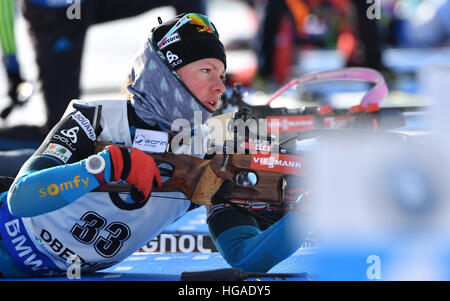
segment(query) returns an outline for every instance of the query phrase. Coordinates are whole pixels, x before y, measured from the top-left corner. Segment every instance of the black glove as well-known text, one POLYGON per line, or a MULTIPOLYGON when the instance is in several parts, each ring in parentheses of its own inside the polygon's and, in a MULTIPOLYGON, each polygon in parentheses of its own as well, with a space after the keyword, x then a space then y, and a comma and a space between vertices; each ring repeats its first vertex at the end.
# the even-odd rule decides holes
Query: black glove
POLYGON ((19 98, 20 92, 20 85, 25 82, 22 78, 19 73, 9 73, 8 76, 8 95, 11 101, 11 104, 7 107, 0 113, 0 117, 5 120, 11 112, 14 108, 14 107, 22 105, 30 98, 31 94, 29 95, 23 95, 19 98))
POLYGON ((232 182, 225 180, 222 184, 218 190, 213 196, 211 200, 211 202, 213 205, 223 203, 225 200, 225 195, 227 194, 233 189, 234 185, 232 182))
POLYGON ((8 75, 8 96, 11 98, 12 102, 18 102, 18 88, 19 84, 23 82, 23 80, 19 73, 11 73, 9 74, 8 75))

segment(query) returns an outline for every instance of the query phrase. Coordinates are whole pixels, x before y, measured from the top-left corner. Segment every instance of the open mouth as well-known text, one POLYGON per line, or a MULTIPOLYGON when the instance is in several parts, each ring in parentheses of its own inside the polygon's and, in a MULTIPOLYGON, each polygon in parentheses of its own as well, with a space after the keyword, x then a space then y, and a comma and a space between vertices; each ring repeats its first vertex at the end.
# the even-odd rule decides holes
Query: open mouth
POLYGON ((210 103, 209 104, 213 107, 215 108, 217 104, 217 102, 212 100, 208 102, 210 103))

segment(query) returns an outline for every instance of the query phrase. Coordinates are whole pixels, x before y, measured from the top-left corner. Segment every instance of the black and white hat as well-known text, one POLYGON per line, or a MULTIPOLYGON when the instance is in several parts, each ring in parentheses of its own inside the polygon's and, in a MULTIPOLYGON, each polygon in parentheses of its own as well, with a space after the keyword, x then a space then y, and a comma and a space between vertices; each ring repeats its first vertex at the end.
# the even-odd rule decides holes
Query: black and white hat
POLYGON ((219 39, 219 35, 215 27, 206 16, 196 13, 189 13, 187 14, 181 14, 170 20, 163 23, 152 29, 152 42, 157 50, 158 49, 163 53, 169 64, 174 70, 198 60, 206 58, 216 58, 223 62, 226 69, 226 55, 224 47, 219 39))

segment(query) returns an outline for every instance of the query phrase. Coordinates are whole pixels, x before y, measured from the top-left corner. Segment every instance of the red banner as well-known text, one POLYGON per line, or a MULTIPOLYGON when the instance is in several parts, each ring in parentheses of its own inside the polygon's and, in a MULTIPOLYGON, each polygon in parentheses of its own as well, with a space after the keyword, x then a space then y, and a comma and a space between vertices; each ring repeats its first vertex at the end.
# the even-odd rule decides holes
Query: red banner
POLYGON ((288 155, 270 153, 268 154, 259 153, 260 152, 252 154, 251 169, 271 171, 285 173, 295 175, 302 175, 303 157, 288 155))
POLYGON ((315 128, 314 115, 302 115, 298 116, 271 116, 267 118, 268 124, 268 132, 271 133, 278 131, 279 133, 288 132, 295 132, 303 130, 307 130, 315 128), (274 120, 278 120, 278 129, 277 124, 274 120))

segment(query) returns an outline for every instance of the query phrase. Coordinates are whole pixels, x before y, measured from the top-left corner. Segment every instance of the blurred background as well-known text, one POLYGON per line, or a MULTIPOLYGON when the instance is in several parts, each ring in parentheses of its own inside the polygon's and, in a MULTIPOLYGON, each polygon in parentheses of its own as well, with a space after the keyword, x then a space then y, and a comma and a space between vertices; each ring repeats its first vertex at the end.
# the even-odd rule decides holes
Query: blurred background
MULTIPOLYGON (((218 29, 227 50, 228 60, 228 87, 239 81, 251 90, 246 100, 250 103, 261 102, 288 80, 308 73, 352 66, 370 67, 382 72, 389 86, 390 94, 384 103, 391 105, 426 104, 428 100, 423 97, 426 72, 431 66, 450 63, 449 37, 450 33, 449 0, 288 0, 284 1, 256 0, 204 0, 205 9, 218 29), (251 93, 256 91, 264 94, 251 93)), ((153 8, 132 17, 90 25, 87 30, 82 52, 80 83, 80 98, 97 98, 120 97, 134 56, 150 31, 157 23, 157 16, 165 20, 177 14, 175 9, 170 5, 153 8)), ((34 48, 30 40, 30 24, 22 15, 22 0, 2 0, 2 5, 12 1, 16 9, 14 27, 17 60, 20 64, 21 80, 33 84, 33 93, 25 105, 15 107, 8 116, 0 120, 1 127, 23 124, 44 125, 46 119, 34 48)), ((357 84, 327 84, 312 85, 308 91, 298 91, 287 100, 283 97, 274 102, 273 106, 299 107, 299 102, 331 103, 337 106, 348 106, 358 102, 365 85, 357 84)), ((8 95, 10 86, 5 66, 0 71, 0 109, 9 106, 11 99, 8 95)), ((29 87, 22 92, 26 98, 30 91, 29 87)), ((24 0, 34 2, 46 2, 43 0, 24 0)), ((80 18, 90 18, 81 12, 80 18)), ((133 7, 133 0, 125 5, 133 7)), ((2 16, 3 20, 8 17, 5 11, 2 16)), ((75 0, 62 2, 76 4, 75 0)), ((66 68, 64 72, 71 73, 70 68, 66 68)), ((7 42, 3 42, 5 52, 7 42)), ((69 102, 67 98, 60 102, 69 102)))
MULTIPOLYGON (((231 93, 236 83, 243 83, 244 102, 253 105, 265 104, 270 95, 292 79, 311 73, 348 67, 367 67, 379 71, 384 77, 389 89, 387 97, 380 103, 380 107, 411 107, 426 108, 426 114, 412 113, 414 121, 396 132, 406 134, 417 142, 406 145, 360 143, 352 149, 329 148, 317 154, 316 169, 309 179, 315 185, 319 182, 321 189, 315 198, 317 209, 311 224, 323 246, 319 255, 319 280, 449 280, 448 223, 449 217, 447 181, 449 154, 448 137, 450 105, 450 0, 206 0, 199 2, 218 30, 227 52, 227 94, 231 93)), ((40 27, 39 18, 48 23, 45 12, 33 17, 32 5, 42 5, 46 0, 0 0, 3 66, 0 70, 0 111, 17 104, 0 119, 0 150, 34 149, 48 122, 45 107, 45 92, 59 87, 63 96, 72 74, 80 73, 78 99, 121 99, 135 53, 140 48, 159 17, 164 21, 176 15, 175 7, 167 5, 142 11, 131 17, 90 24, 80 45, 70 40, 71 30, 62 26, 50 30, 40 27), (52 59, 51 51, 63 52, 72 48, 82 47, 80 64, 61 64, 52 59), (61 67, 43 88, 36 59, 41 58, 42 68, 61 67), (52 30, 59 37, 50 48, 43 47, 52 30), (23 15, 23 2, 34 2, 23 15), (33 42, 38 32, 43 44, 37 45, 33 42), (22 139, 26 133, 38 141, 22 139)), ((358 104, 368 87, 367 83, 352 82, 310 84, 290 90, 271 103, 272 107, 295 108, 330 104, 335 108, 346 108, 358 104)), ((90 13, 77 9, 94 0, 79 2, 67 0, 61 11, 66 12, 70 4, 73 19, 64 22, 83 22, 84 18, 94 18, 90 13)), ((65 107, 71 99, 69 94, 59 100, 65 107)), ((123 0, 123 6, 133 7, 133 0, 123 0)))

